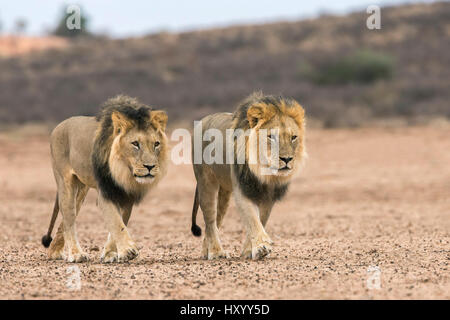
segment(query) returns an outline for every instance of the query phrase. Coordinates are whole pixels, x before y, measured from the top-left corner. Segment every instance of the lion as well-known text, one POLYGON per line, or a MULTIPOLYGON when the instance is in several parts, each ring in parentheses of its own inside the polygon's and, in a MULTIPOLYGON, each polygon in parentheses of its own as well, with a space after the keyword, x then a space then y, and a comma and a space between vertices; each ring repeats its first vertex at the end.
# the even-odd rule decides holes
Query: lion
POLYGON ((51 133, 51 151, 52 165, 57 187, 57 193, 53 213, 47 234, 43 236, 42 243, 47 249, 50 245, 48 254, 50 259, 63 259, 68 262, 81 262, 88 261, 88 255, 83 252, 79 244, 75 228, 75 220, 87 193, 90 188, 98 189, 97 203, 102 212, 109 232, 107 240, 101 255, 101 261, 105 263, 123 262, 136 258, 140 253, 127 228, 133 205, 138 204, 147 192, 158 183, 165 174, 168 162, 168 146, 165 129, 168 118, 163 110, 154 110, 131 97, 120 95, 106 101, 96 117, 79 116, 70 118, 60 123, 51 133), (63 218, 53 241, 51 235, 59 210, 63 218))
MULTIPOLYGON (((201 164, 193 162, 193 169, 197 183, 194 200, 191 231, 196 236, 201 236, 201 229, 196 223, 198 207, 202 209, 206 228, 202 252, 203 258, 208 259, 227 258, 228 254, 223 250, 218 231, 221 226, 228 207, 231 194, 233 194, 236 205, 246 229, 246 237, 241 256, 255 260, 263 258, 271 252, 273 242, 265 230, 266 225, 275 202, 280 201, 288 190, 289 182, 302 165, 306 157, 305 141, 305 112, 301 105, 293 99, 279 96, 267 96, 259 92, 251 95, 240 105, 234 113, 218 113, 207 116, 200 121, 202 134, 210 129, 219 130, 224 137, 231 128, 237 133, 231 143, 221 142, 224 150, 223 163, 201 164), (268 146, 265 153, 261 151, 268 164, 263 164, 262 160, 251 162, 249 156, 259 144, 263 131, 268 133, 266 141, 271 146, 277 138, 278 153, 272 153, 268 146), (227 163, 225 156, 233 151, 233 163, 227 163), (278 136, 270 135, 271 129, 277 129, 278 136), (276 169, 269 174, 262 169, 276 169), (245 160, 239 164, 239 155, 245 160)), ((202 145, 204 149, 207 143, 203 141, 202 145)))

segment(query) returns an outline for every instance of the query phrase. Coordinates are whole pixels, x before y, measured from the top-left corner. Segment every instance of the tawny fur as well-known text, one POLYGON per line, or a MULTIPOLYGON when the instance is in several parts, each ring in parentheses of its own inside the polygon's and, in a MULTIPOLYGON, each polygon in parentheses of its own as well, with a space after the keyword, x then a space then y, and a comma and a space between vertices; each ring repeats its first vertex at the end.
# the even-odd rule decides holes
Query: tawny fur
MULTIPOLYGON (((50 259, 64 259, 69 262, 84 262, 89 258, 81 249, 76 235, 75 220, 89 188, 98 189, 98 204, 103 214, 109 232, 108 239, 102 254, 102 262, 122 262, 135 258, 138 254, 138 250, 126 227, 134 204, 138 203, 147 192, 158 183, 165 174, 168 162, 168 145, 165 130, 167 116, 164 111, 154 110, 134 99, 126 96, 118 96, 107 101, 97 117, 73 117, 62 122, 51 133, 51 148, 53 169, 58 189, 57 202, 63 218, 55 238, 50 244, 49 255, 50 259), (139 148, 134 145, 138 142, 139 148)), ((48 232, 43 239, 44 246, 51 240, 52 223, 48 232)), ((58 213, 56 209, 54 215, 58 213)))
MULTIPOLYGON (((264 228, 270 215, 274 203, 282 198, 286 192, 290 181, 302 165, 306 157, 305 140, 305 115, 304 110, 294 99, 272 96, 265 96, 261 93, 255 93, 242 102, 234 113, 218 113, 203 118, 201 123, 203 132, 209 129, 219 129, 225 137, 227 129, 246 129, 248 134, 240 136, 245 143, 238 143, 240 138, 236 139, 233 144, 227 146, 224 139, 223 144, 224 154, 223 164, 193 164, 197 184, 191 231, 198 236, 202 233, 195 222, 197 202, 202 209, 206 226, 203 248, 203 256, 207 259, 214 259, 228 256, 222 247, 218 234, 218 230, 221 225, 228 206, 231 194, 234 195, 236 205, 246 228, 247 236, 242 253, 245 258, 260 259, 271 252, 271 240, 264 228), (279 170, 275 175, 265 175, 263 170, 264 166, 258 161, 252 164, 248 156, 253 152, 258 153, 259 132, 263 128, 269 131, 275 128, 279 129, 279 159, 274 159, 269 149, 266 156, 271 167, 281 169, 286 166, 285 170, 279 170), (226 164, 226 154, 234 150, 235 164, 226 164), (241 156, 246 159, 244 164, 238 164, 236 159, 241 156), (293 158, 287 164, 283 159, 293 158)), ((210 142, 202 142, 204 147, 210 142)))

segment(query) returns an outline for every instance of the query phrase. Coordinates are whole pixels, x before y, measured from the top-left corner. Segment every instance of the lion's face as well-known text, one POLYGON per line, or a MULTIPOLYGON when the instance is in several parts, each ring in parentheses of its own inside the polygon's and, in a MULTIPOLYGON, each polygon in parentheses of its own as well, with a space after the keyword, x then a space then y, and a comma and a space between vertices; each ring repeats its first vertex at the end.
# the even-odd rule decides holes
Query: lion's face
POLYGON ((250 150, 257 150, 258 154, 254 163, 249 165, 251 170, 260 177, 262 181, 269 182, 274 180, 280 182, 284 182, 290 179, 296 173, 306 157, 304 142, 304 113, 303 108, 299 105, 289 108, 281 108, 282 112, 276 112, 276 109, 269 105, 260 104, 255 106, 250 107, 247 114, 251 128, 251 132, 249 138, 250 150))
POLYGON ((138 130, 134 128, 122 136, 118 143, 120 146, 119 150, 121 159, 130 168, 130 172, 138 183, 148 183, 152 181, 158 173, 160 168, 159 161, 159 157, 161 150, 161 144, 162 136, 152 129, 149 129, 148 132, 138 130))
POLYGON ((115 179, 123 185, 132 188, 134 184, 145 185, 150 185, 157 181, 165 172, 165 166, 167 162, 167 138, 164 132, 167 117, 163 111, 151 111, 150 122, 147 126, 141 127, 136 126, 132 121, 128 121, 123 114, 113 114, 112 119, 114 127, 114 140, 112 145, 109 163, 111 172, 115 179))
POLYGON ((262 135, 258 135, 258 139, 262 139, 267 141, 267 146, 266 159, 270 168, 276 171, 276 175, 283 176, 288 176, 294 173, 298 167, 298 163, 302 161, 302 139, 298 137, 303 134, 292 118, 288 117, 277 118, 273 119, 261 126, 261 129, 266 129, 267 137, 263 137, 262 135), (275 151, 278 147, 278 152, 275 151))

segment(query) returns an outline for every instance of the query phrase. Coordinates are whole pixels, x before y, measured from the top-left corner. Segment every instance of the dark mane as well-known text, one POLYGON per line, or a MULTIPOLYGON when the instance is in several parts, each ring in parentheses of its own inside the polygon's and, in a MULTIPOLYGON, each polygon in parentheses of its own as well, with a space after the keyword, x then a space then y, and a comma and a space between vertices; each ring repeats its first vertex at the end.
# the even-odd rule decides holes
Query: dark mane
MULTIPOLYGON (((249 199, 256 203, 260 203, 266 201, 266 200, 275 202, 281 200, 288 190, 289 183, 271 185, 261 182, 256 175, 251 172, 246 159, 246 163, 242 164, 238 164, 235 160, 234 169, 234 173, 239 183, 239 186, 244 195, 249 199)), ((255 104, 263 104, 274 107, 276 112, 280 114, 284 112, 283 107, 288 109, 298 106, 295 100, 281 96, 265 95, 261 92, 255 92, 244 100, 237 108, 233 115, 233 127, 245 130, 251 128, 247 118, 247 112, 250 107, 255 104)))
POLYGON ((111 128, 112 126, 111 114, 116 111, 124 115, 129 119, 133 121, 139 130, 146 130, 149 125, 150 112, 153 110, 150 107, 139 102, 136 98, 132 98, 124 95, 119 95, 115 97, 108 100, 103 104, 101 109, 96 118, 97 121, 102 121, 102 128, 104 127, 111 128))
POLYGON ((256 203, 261 203, 267 201, 273 202, 281 200, 287 192, 289 185, 289 183, 271 185, 261 182, 251 171, 247 164, 234 164, 234 172, 239 184, 239 186, 244 196, 256 203))
POLYGON ((141 103, 136 99, 126 96, 121 95, 110 99, 104 103, 100 112, 96 117, 96 120, 101 123, 94 142, 94 146, 92 156, 92 160, 94 172, 94 176, 98 184, 99 191, 103 197, 122 207, 131 204, 139 202, 143 196, 141 193, 133 194, 128 193, 124 188, 117 183, 112 176, 109 166, 109 157, 113 140, 113 126, 111 116, 113 112, 117 111, 124 115, 130 120, 141 130, 145 130, 149 126, 149 122, 151 108, 141 103))

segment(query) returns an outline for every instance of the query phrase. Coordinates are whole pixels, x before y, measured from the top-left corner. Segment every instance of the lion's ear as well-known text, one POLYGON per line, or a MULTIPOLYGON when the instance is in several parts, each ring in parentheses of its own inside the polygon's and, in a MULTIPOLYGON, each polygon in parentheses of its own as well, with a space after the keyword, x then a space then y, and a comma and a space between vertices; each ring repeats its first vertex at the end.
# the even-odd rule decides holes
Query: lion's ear
POLYGON ((274 116, 274 111, 267 105, 262 103, 260 104, 255 104, 249 107, 248 111, 247 112, 247 118, 251 128, 255 127, 260 121, 264 121, 264 122, 270 119, 274 116))
POLYGON ((164 132, 165 130, 168 119, 167 113, 161 110, 154 110, 156 111, 151 111, 151 120, 150 120, 152 124, 155 128, 160 129, 164 132))
POLYGON ((305 117, 305 112, 303 108, 300 104, 297 103, 293 108, 288 109, 287 114, 292 117, 297 124, 300 128, 304 127, 305 117))
POLYGON ((115 134, 119 134, 120 132, 124 132, 126 131, 133 126, 133 123, 126 116, 121 113, 117 111, 115 111, 111 114, 111 118, 113 125, 115 134))

